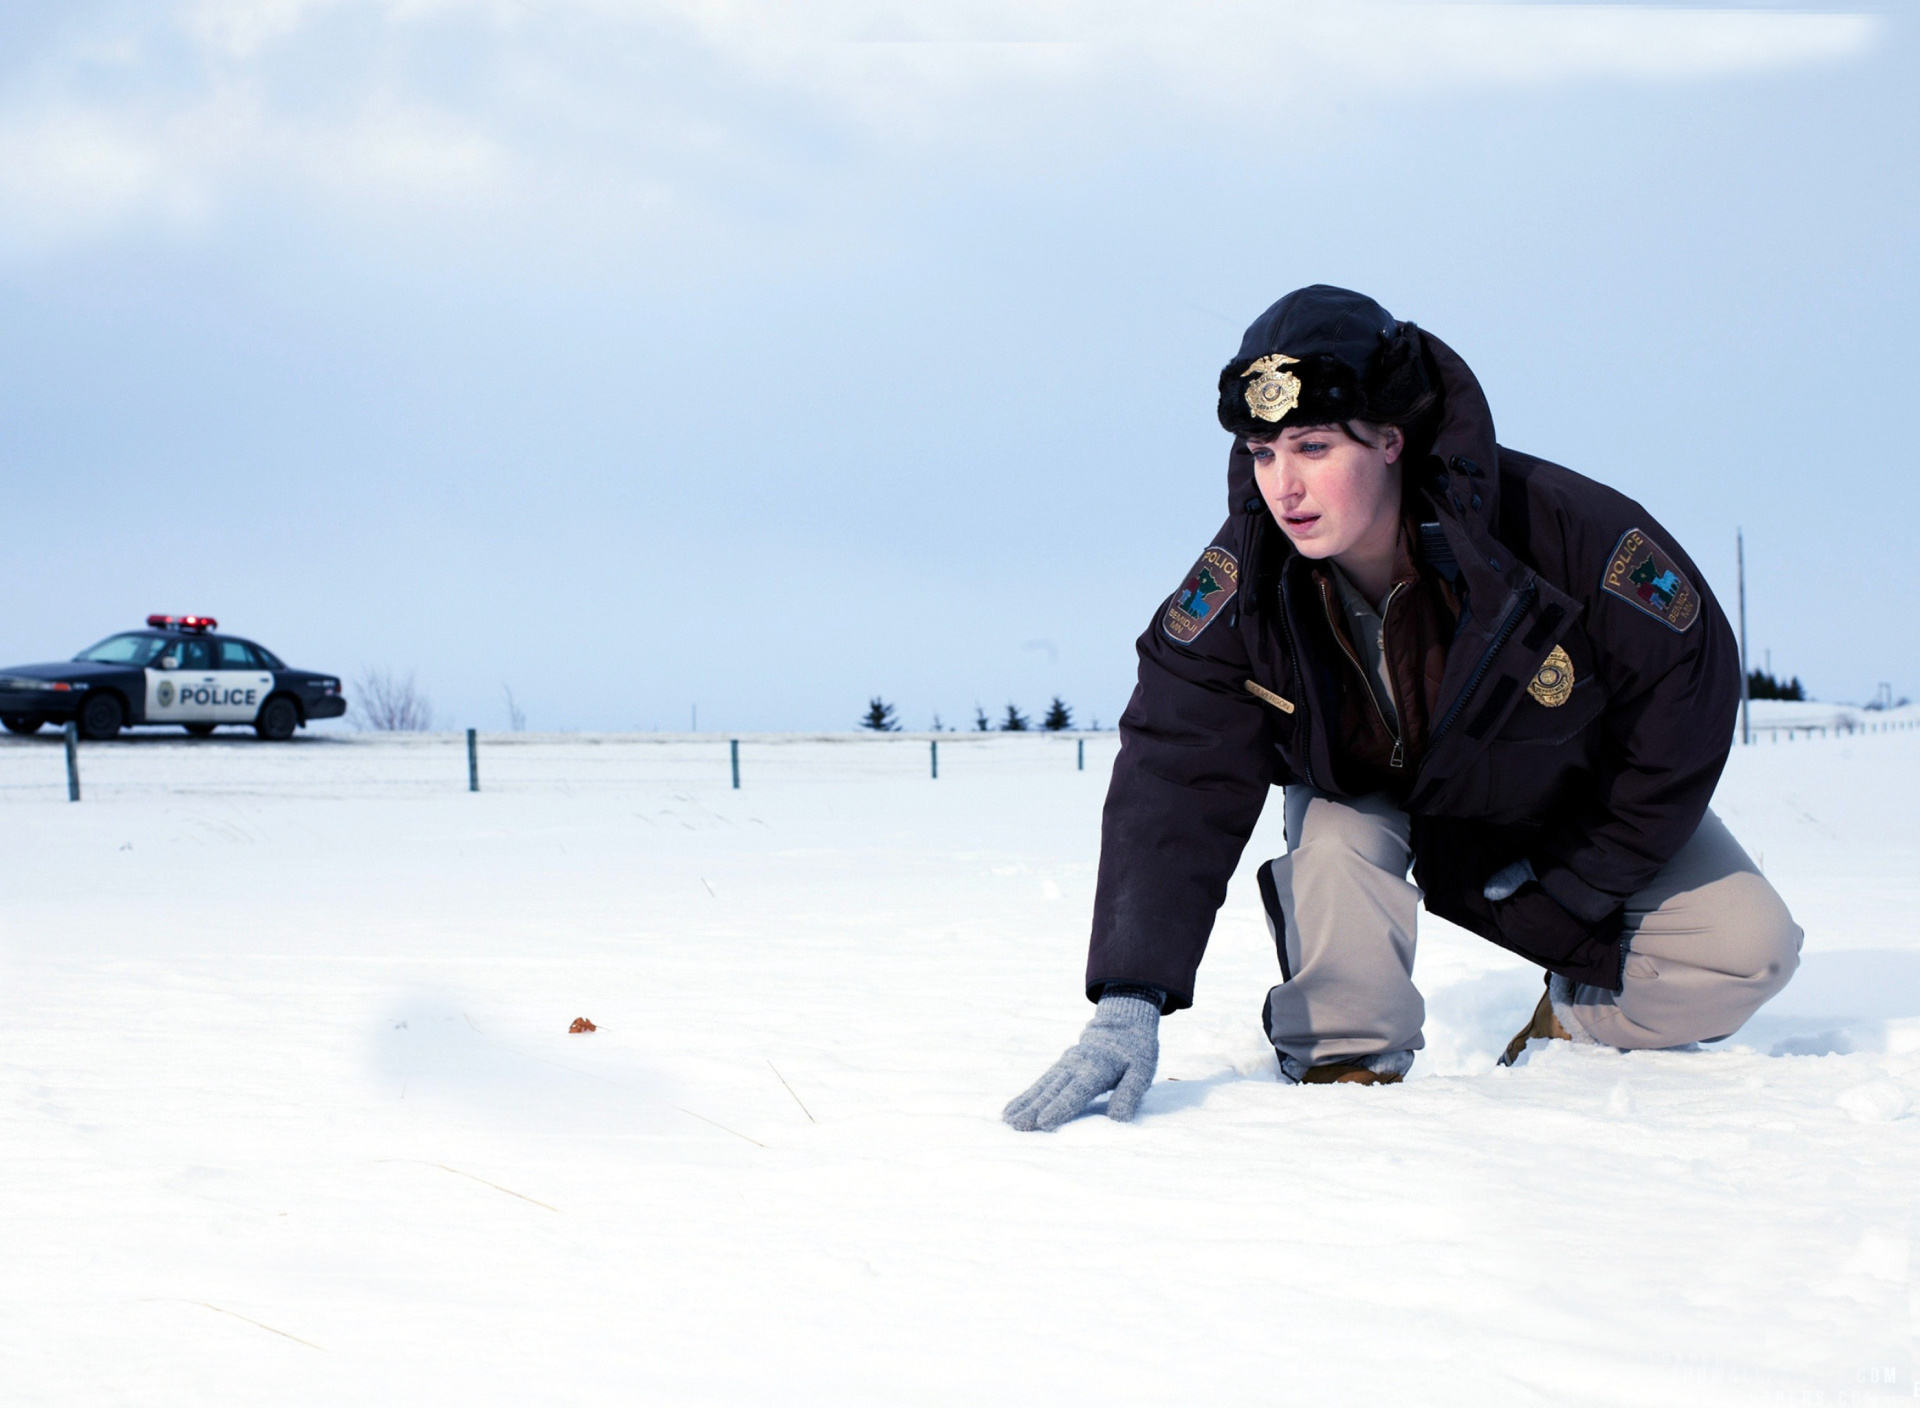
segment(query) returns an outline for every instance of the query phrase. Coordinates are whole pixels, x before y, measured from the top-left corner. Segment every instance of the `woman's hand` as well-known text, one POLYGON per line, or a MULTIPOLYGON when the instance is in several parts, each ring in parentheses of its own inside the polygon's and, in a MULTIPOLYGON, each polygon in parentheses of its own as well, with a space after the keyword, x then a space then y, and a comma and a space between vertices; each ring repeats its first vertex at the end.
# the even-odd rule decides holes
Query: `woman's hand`
POLYGON ((1132 1121, 1157 1068, 1159 1004, 1147 998, 1129 993, 1102 995, 1095 1014, 1080 1038, 1033 1086, 1006 1106, 1002 1118, 1015 1129, 1049 1131, 1084 1112, 1100 1094, 1113 1091, 1106 1113, 1115 1120, 1132 1121))

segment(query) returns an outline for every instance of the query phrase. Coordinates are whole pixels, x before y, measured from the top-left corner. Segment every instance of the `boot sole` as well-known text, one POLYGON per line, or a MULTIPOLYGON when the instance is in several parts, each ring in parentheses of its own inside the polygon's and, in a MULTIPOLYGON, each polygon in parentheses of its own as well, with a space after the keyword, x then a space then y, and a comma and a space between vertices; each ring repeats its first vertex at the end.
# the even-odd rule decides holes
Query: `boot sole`
POLYGON ((1382 1073, 1350 1063, 1332 1063, 1311 1068, 1302 1079, 1302 1084, 1321 1084, 1348 1083, 1368 1085, 1392 1084, 1401 1083, 1403 1077, 1396 1073, 1382 1073))

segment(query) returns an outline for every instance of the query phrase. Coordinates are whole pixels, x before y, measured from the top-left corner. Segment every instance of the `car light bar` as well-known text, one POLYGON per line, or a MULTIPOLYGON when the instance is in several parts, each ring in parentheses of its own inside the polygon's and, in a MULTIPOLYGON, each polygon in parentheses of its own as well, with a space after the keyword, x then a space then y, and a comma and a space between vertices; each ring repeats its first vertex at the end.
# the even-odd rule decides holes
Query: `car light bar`
POLYGON ((174 629, 201 632, 217 628, 218 623, 216 619, 204 616, 190 615, 175 617, 162 614, 150 614, 146 620, 147 627, 159 629, 174 629))

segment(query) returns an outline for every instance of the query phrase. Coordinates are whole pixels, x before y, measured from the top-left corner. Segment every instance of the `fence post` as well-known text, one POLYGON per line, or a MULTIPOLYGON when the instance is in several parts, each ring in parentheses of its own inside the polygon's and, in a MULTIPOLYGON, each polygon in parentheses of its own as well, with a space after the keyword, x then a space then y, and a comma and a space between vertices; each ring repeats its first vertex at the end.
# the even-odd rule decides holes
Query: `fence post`
POLYGON ((1077 771, 1084 771, 1084 738, 1077 739, 1077 771))
POLYGON ((735 791, 740 789, 739 744, 738 739, 732 739, 730 743, 730 751, 732 782, 732 787, 735 791))
POLYGON ((939 775, 938 770, 938 739, 930 741, 930 763, 932 780, 937 780, 939 775))
POLYGON ((81 791, 77 757, 78 730, 77 721, 69 720, 64 727, 64 741, 70 803, 81 801, 81 791))
POLYGON ((469 769, 469 790, 476 793, 480 791, 477 760, 477 730, 469 727, 466 731, 467 754, 469 769))

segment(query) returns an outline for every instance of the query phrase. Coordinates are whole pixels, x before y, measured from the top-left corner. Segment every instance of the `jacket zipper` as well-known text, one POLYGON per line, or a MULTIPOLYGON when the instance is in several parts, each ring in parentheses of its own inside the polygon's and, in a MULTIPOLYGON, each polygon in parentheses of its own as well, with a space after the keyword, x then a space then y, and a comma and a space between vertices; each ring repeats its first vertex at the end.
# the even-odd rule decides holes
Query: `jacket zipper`
MULTIPOLYGON (((1382 606, 1380 645, 1383 663, 1387 663, 1385 635, 1390 610, 1404 583, 1396 582, 1391 588, 1382 606)), ((1405 765, 1403 726, 1391 729, 1394 739, 1394 746, 1389 765, 1394 769, 1402 769, 1405 765)), ((1390 664, 1388 662, 1385 681, 1389 696, 1393 698, 1397 715, 1401 708, 1401 703, 1393 689, 1390 664)))
MULTIPOLYGON (((1389 767, 1396 770, 1404 768, 1404 752, 1401 731, 1389 721, 1374 692, 1364 665, 1344 632, 1336 629, 1336 635, 1348 657, 1361 675, 1363 688, 1369 701, 1373 703, 1380 722, 1393 741, 1389 767)), ((1403 583, 1395 583, 1391 588, 1380 613, 1383 659, 1384 655, 1384 636, 1387 614, 1403 583)), ((1323 602, 1331 618, 1334 609, 1329 586, 1321 581, 1323 602)), ((1390 695, 1392 689, 1389 669, 1387 685, 1390 695)))
POLYGON ((1310 713, 1307 707, 1308 688, 1306 678, 1301 671, 1291 619, 1291 600, 1286 567, 1284 562, 1280 574, 1281 618, 1292 676, 1296 684, 1295 691, 1300 697, 1297 707, 1300 711, 1301 758, 1306 771, 1308 785, 1318 790, 1318 784, 1312 773, 1311 757, 1312 749, 1310 713))
POLYGON ((1503 648, 1537 594, 1537 585, 1529 584, 1522 592, 1519 599, 1509 611, 1497 631, 1494 639, 1478 662, 1464 689, 1430 736, 1428 755, 1464 709, 1484 677, 1494 658, 1503 648))

